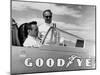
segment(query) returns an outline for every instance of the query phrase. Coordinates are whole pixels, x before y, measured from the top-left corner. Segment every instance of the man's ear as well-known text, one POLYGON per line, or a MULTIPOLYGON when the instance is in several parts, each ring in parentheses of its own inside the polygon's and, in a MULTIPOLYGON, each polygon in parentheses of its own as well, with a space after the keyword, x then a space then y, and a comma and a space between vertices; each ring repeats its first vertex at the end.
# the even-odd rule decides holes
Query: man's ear
POLYGON ((28 34, 30 33, 30 30, 27 30, 28 34))

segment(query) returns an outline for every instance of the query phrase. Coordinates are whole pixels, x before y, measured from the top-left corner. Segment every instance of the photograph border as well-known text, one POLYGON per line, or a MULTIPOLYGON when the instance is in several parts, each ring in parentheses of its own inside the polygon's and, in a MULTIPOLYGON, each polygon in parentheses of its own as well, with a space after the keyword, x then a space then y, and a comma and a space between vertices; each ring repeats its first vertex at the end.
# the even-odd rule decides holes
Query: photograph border
POLYGON ((54 2, 50 2, 46 1, 48 2, 44 1, 46 2, 38 1, 31 1, 17 0, 10 0, 10 74, 13 75, 12 72, 12 41, 11 37, 12 39, 11 31, 12 17, 12 1, 23 2, 28 2, 39 3, 43 3, 56 4, 62 4, 67 5, 65 4, 72 5, 76 5, 89 6, 94 6, 95 8, 95 37, 94 35, 95 39, 95 68, 91 69, 84 69, 74 70, 70 70, 66 71, 68 70, 56 71, 42 72, 38 72, 24 73, 17 73, 20 74, 29 74, 42 73, 48 73, 61 72, 67 72, 71 71, 69 72, 74 71, 81 71, 92 70, 96 70, 97 68, 97 30, 96 32, 97 28, 97 19, 96 21, 97 15, 97 5, 93 5, 89 4, 91 5, 87 4, 86 5, 84 4, 78 4, 64 3, 66 2, 62 3, 60 3, 56 2, 58 3, 54 2))

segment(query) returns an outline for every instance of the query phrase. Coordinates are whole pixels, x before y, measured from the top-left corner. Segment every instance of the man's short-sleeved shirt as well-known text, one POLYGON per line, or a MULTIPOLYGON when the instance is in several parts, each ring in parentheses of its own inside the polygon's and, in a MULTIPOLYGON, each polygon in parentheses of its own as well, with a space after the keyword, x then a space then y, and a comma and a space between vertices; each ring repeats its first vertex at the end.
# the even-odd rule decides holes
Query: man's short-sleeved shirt
MULTIPOLYGON (((39 32, 43 35, 42 39, 42 41, 44 37, 51 26, 53 26, 53 23, 49 24, 43 23, 39 26, 39 32)), ((48 43, 50 40, 51 36, 51 32, 50 30, 49 35, 48 33, 46 40, 45 38, 45 43, 44 44, 48 43)), ((60 43, 61 43, 66 39, 62 37, 61 38, 61 34, 60 37, 60 43)), ((59 24, 58 22, 57 25, 59 24)), ((55 22, 54 21, 54 23, 55 23, 55 22)))
MULTIPOLYGON (((45 36, 52 24, 48 24, 44 23, 39 26, 39 31, 42 36, 43 36, 42 39, 43 40, 45 36)), ((49 42, 49 41, 51 37, 51 31, 50 31, 47 36, 45 40, 45 43, 49 42)))

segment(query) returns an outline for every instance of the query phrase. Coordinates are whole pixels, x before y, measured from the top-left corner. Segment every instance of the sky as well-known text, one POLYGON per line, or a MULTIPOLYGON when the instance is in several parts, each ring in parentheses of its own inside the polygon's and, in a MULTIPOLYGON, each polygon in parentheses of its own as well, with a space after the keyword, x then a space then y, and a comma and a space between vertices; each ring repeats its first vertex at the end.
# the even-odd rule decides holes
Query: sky
POLYGON ((42 13, 44 10, 49 9, 52 11, 53 15, 53 23, 54 21, 57 25, 57 27, 65 31, 67 31, 85 39, 86 40, 95 41, 95 6, 83 5, 66 4, 50 3, 44 3, 36 2, 32 1, 34 2, 22 1, 12 1, 12 17, 14 18, 18 25, 19 27, 22 23, 29 22, 35 20, 38 22, 38 25, 42 25, 40 24, 45 21, 43 19, 42 13))

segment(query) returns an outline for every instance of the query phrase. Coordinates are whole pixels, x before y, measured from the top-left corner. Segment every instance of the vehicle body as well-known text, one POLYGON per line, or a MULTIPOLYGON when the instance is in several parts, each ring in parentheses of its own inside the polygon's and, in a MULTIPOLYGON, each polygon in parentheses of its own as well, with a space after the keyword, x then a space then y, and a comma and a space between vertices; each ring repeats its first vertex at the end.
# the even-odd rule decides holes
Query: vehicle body
MULTIPOLYGON (((84 47, 77 47, 77 45, 73 46, 73 47, 65 45, 53 44, 52 43, 48 45, 42 45, 42 46, 38 48, 28 47, 15 46, 11 46, 11 73, 14 74, 32 73, 43 72, 48 72, 63 71, 78 70, 94 69, 95 69, 95 56, 90 56, 93 54, 89 54, 89 52, 90 50, 84 47), (37 59, 40 59, 38 58, 43 59, 43 65, 40 67, 35 64, 37 64, 36 60, 37 62, 37 59), (58 62, 56 62, 60 59, 61 59, 65 61, 65 64, 62 66, 57 66, 58 62), (52 59, 54 61, 52 66, 50 68, 48 65, 47 61, 48 59, 52 59), (25 64, 25 60, 28 58, 32 59, 31 60, 30 59, 28 63, 32 63, 32 66, 26 66, 25 64), (79 62, 81 62, 81 65, 79 65, 79 62), (87 64, 88 62, 88 66, 87 64)), ((79 44, 81 44, 80 41, 79 44)), ((82 40, 84 39, 79 39, 82 40)), ((76 42, 75 44, 77 44, 76 42)))

